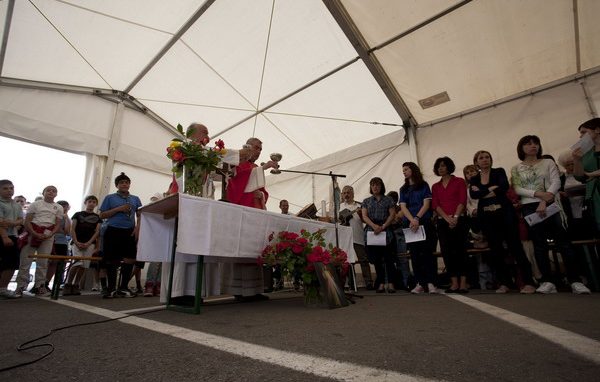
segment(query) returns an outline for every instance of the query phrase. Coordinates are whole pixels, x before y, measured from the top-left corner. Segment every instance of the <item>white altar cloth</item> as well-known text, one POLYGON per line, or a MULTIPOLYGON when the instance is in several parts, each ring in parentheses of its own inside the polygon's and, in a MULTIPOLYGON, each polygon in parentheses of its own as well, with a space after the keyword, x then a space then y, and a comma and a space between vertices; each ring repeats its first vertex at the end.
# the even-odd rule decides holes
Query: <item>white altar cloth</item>
MULTIPOLYGON (((175 224, 175 212, 179 218, 177 239, 176 268, 183 266, 177 263, 196 263, 198 256, 204 256, 204 263, 239 262, 254 262, 268 243, 268 236, 273 232, 285 231, 298 232, 302 229, 312 232, 322 228, 326 229, 324 236, 327 243, 335 244, 335 228, 334 224, 266 211, 184 194, 180 194, 169 198, 178 198, 178 209, 165 217, 165 211, 161 209, 161 204, 167 205, 175 200, 164 199, 141 208, 141 218, 137 260, 141 261, 170 262, 175 224)), ((338 226, 339 246, 348 253, 348 262, 356 262, 356 256, 353 246, 353 235, 350 227, 338 226)), ((183 283, 175 279, 172 297, 180 296, 194 291, 189 279, 183 283)), ((195 275, 193 271, 186 270, 186 280, 195 275)), ((168 265, 163 267, 163 275, 168 274, 168 265)), ((203 289, 219 290, 204 284, 203 289)))

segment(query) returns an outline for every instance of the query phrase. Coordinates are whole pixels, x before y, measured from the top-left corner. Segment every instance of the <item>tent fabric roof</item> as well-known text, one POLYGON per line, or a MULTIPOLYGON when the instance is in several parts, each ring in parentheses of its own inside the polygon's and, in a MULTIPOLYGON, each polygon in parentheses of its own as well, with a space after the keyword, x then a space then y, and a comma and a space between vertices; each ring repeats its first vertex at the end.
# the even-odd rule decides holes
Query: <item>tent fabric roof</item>
MULTIPOLYGON (((105 100, 125 100, 132 108, 125 115, 116 159, 126 164, 166 173, 170 165, 161 150, 174 133, 173 126, 199 121, 207 124, 213 137, 222 138, 228 147, 240 147, 248 137, 256 136, 264 140, 263 161, 270 152, 282 152, 284 169, 309 164, 319 159, 335 160, 371 140, 394 138, 393 145, 402 145, 406 123, 424 126, 549 84, 600 70, 600 25, 595 19, 600 12, 600 2, 593 0, 476 0, 472 1, 430 0, 250 0, 127 0, 13 0, 0 2, 3 49, 0 53, 0 116, 4 123, 0 134, 73 151, 109 156, 116 108, 105 100), (419 101, 446 91, 449 101, 424 109, 419 101), (40 125, 56 133, 40 132, 40 125)), ((402 156, 417 160, 412 153, 402 156)))

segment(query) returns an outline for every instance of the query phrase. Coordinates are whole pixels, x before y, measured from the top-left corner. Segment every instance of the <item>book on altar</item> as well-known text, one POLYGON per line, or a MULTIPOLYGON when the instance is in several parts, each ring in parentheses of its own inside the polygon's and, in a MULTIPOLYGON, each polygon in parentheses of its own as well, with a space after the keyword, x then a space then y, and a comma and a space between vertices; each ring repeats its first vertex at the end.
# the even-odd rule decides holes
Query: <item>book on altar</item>
POLYGON ((249 177, 246 187, 244 191, 246 193, 252 192, 261 188, 265 186, 266 182, 265 181, 264 171, 261 166, 253 168, 253 169, 249 177))

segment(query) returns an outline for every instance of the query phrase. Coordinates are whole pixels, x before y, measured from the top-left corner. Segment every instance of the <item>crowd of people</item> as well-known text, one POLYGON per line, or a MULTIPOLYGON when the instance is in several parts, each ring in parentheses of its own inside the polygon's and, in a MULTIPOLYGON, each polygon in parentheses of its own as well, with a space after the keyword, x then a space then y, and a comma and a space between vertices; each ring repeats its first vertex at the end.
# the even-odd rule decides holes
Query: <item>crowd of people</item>
MULTIPOLYGON (((384 181, 378 177, 370 179, 370 196, 359 203, 355 201, 353 187, 345 186, 341 192, 340 217, 342 224, 352 226, 356 254, 366 288, 381 293, 393 293, 400 287, 414 293, 468 293, 478 281, 482 289, 494 288, 500 294, 516 289, 523 293, 554 293, 565 284, 563 278, 553 272, 548 254, 550 242, 560 252, 566 272, 565 278, 574 294, 588 293, 580 254, 572 241, 595 238, 600 227, 600 191, 597 183, 600 176, 600 118, 594 118, 579 126, 580 136, 593 143, 593 149, 585 150, 581 147, 561 155, 558 161, 564 169, 562 173, 552 157, 544 155, 540 138, 534 135, 523 136, 515 146, 519 161, 508 173, 502 168, 494 166, 490 151, 480 150, 473 155, 473 163, 463 167, 464 179, 455 175, 455 162, 447 156, 437 158, 432 171, 440 179, 431 186, 425 181, 420 167, 411 161, 401 164, 404 183, 399 190, 387 193, 384 181), (473 266, 467 251, 470 247, 485 248, 475 265, 480 275, 488 275, 475 281, 468 275, 473 266), (442 276, 438 271, 437 246, 438 241, 445 271, 442 276), (375 278, 371 273, 371 264, 375 269, 375 278)), ((141 272, 145 263, 136 262, 140 198, 130 193, 131 179, 122 172, 114 181, 116 192, 106 196, 100 205, 97 197, 90 195, 85 198, 85 209, 69 217, 70 205, 65 201, 54 202, 59 191, 53 186, 44 187, 42 197, 29 205, 22 195, 14 197, 14 184, 9 180, 0 180, 0 297, 21 298, 29 282, 31 262, 36 261, 34 284, 29 292, 38 295, 48 295, 56 263, 33 254, 68 256, 69 250, 80 259, 72 264, 65 278, 63 295, 78 295, 86 269, 93 268, 104 298, 157 295, 160 288, 160 264, 150 264, 145 287, 141 286, 141 272), (8 291, 8 285, 16 270, 16 291, 8 291), (136 289, 132 291, 128 286, 133 277, 136 281, 136 289), (85 260, 94 256, 101 256, 99 261, 85 260)), ((269 196, 264 187, 264 170, 279 166, 272 161, 259 165, 255 164, 262 150, 262 142, 253 136, 239 153, 233 174, 227 185, 227 199, 233 203, 264 210, 269 196), (256 185, 255 189, 248 189, 248 184, 256 185)), ((263 298, 262 270, 251 264, 232 264, 229 292, 241 300, 263 298)), ((209 131, 204 125, 192 124, 192 139, 205 143, 209 131)), ((280 270, 274 269, 274 290, 282 286, 280 270)), ((280 210, 287 215, 289 208, 288 200, 280 200, 280 210)))
MULTIPOLYGON (((366 260, 359 255, 365 250, 357 250, 366 287, 381 292, 395 293, 397 285, 414 293, 466 293, 478 283, 481 289, 494 288, 498 294, 515 289, 524 294, 557 292, 557 287, 568 286, 574 294, 590 294, 581 249, 573 245, 573 241, 596 239, 600 226, 600 192, 597 185, 600 173, 600 118, 594 118, 579 126, 581 142, 588 140, 595 146, 583 153, 583 144, 560 155, 559 164, 565 168, 562 173, 552 157, 543 154, 541 139, 533 134, 522 137, 515 146, 519 162, 511 168, 509 174, 502 168, 493 166, 493 156, 488 150, 478 150, 473 157, 473 163, 463 167, 464 179, 455 175, 455 162, 447 156, 438 158, 433 165, 433 173, 441 178, 430 187, 417 164, 408 161, 401 166, 405 181, 398 193, 387 193, 383 180, 377 177, 370 180, 370 197, 362 201, 361 214, 352 219, 357 229, 364 225, 363 237, 356 230, 355 245, 364 246, 369 263, 374 265, 376 277, 374 282, 366 260), (552 270, 549 252, 550 243, 560 253, 565 271, 565 277, 552 270), (469 248, 478 249, 478 264, 469 261, 469 248), (445 272, 438 273, 437 251, 438 242, 445 272), (483 277, 474 281, 468 277, 473 265, 483 277), (408 273, 407 253, 412 261, 413 274, 408 273), (376 240, 382 234, 386 239, 376 240)), ((347 202, 346 194, 342 191, 342 198, 347 202)))

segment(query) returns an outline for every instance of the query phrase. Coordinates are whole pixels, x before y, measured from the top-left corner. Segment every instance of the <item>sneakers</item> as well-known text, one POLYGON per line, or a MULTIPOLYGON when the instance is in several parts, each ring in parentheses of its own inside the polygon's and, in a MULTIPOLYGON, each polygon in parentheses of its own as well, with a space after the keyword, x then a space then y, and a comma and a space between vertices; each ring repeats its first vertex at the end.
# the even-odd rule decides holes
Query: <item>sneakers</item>
POLYGON ((116 297, 116 291, 110 291, 107 289, 103 289, 101 293, 102 298, 105 299, 111 299, 115 297, 116 297))
POLYGON ((143 293, 144 298, 145 297, 153 297, 154 295, 154 287, 152 284, 148 283, 147 282, 143 293))
POLYGON ((520 291, 521 294, 534 294, 536 291, 535 287, 531 285, 525 285, 520 291))
POLYGON ((414 294, 421 294, 425 292, 424 288, 419 284, 417 284, 414 289, 411 290, 411 293, 414 294))
POLYGON ((133 291, 132 291, 129 289, 118 289, 116 292, 116 297, 132 298, 137 296, 136 295, 133 291))
POLYGON ((504 294, 508 293, 510 289, 505 285, 501 285, 495 292, 495 293, 500 294, 504 294))
POLYGON ((35 294, 36 296, 43 297, 49 296, 51 293, 45 286, 41 286, 37 288, 37 292, 35 294))
POLYGON ((543 282, 536 290, 537 293, 548 294, 557 293, 557 291, 556 287, 553 283, 549 282, 543 282))
POLYGON ((571 284, 572 292, 574 294, 590 294, 591 292, 583 283, 579 282, 575 282, 571 284))
POLYGON ((14 293, 14 298, 22 298, 23 296, 23 288, 21 287, 17 287, 14 293))
POLYGON ((430 283, 428 283, 428 293, 431 294, 440 294, 443 292, 437 288, 434 284, 430 283))
POLYGON ((5 288, 1 288, 3 289, 0 289, 0 297, 2 297, 8 299, 15 299, 20 297, 22 296, 17 297, 15 293, 16 292, 9 291, 9 290, 5 288))

